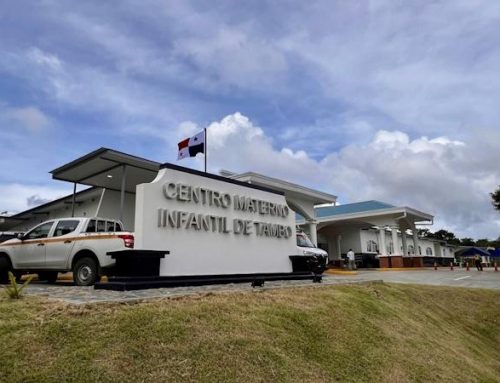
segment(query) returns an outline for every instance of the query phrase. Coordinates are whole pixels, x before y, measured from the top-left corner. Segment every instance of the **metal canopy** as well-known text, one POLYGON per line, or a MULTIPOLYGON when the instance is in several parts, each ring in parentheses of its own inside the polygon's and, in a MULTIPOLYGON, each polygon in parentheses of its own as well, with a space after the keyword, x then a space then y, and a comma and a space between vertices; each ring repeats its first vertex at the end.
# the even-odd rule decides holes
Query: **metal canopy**
POLYGON ((151 182, 156 176, 160 167, 160 163, 106 148, 100 148, 65 165, 51 171, 53 179, 60 180, 119 191, 124 187, 124 191, 135 193, 137 184, 147 183, 151 182))

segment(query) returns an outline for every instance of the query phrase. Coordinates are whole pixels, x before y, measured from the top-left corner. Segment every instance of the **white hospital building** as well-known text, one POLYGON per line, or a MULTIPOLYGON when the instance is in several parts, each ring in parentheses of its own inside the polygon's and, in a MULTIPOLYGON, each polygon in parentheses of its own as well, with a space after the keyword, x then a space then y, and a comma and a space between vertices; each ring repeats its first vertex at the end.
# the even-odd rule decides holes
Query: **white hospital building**
MULTIPOLYGON (((330 264, 341 266, 346 253, 350 248, 355 252, 358 265, 362 267, 418 267, 438 263, 446 266, 453 261, 456 248, 443 242, 417 236, 416 225, 433 223, 433 216, 416 208, 395 206, 379 201, 367 201, 338 205, 336 196, 282 180, 251 172, 239 174, 222 171, 221 175, 227 178, 278 191, 283 194, 289 207, 297 214, 296 225, 308 233, 312 241, 328 252, 330 264)), ((137 185, 151 182, 157 175, 162 164, 107 148, 100 148, 60 167, 50 172, 54 180, 66 181, 74 184, 75 193, 11 216, 0 216, 0 232, 23 232, 39 223, 49 219, 76 216, 97 216, 122 220, 127 230, 134 231, 136 191, 137 185), (87 185, 87 189, 76 193, 76 185, 87 185)))

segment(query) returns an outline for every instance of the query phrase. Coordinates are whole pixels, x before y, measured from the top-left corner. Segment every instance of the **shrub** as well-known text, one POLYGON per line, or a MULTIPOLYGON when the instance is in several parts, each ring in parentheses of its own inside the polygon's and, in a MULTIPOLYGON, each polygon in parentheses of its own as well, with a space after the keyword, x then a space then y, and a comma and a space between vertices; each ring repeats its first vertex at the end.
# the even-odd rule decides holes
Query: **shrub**
POLYGON ((14 274, 13 273, 9 271, 8 273, 10 284, 9 286, 4 286, 7 296, 12 299, 17 299, 21 298, 21 293, 24 288, 30 283, 33 278, 33 275, 28 276, 27 280, 21 285, 16 282, 16 278, 14 274))

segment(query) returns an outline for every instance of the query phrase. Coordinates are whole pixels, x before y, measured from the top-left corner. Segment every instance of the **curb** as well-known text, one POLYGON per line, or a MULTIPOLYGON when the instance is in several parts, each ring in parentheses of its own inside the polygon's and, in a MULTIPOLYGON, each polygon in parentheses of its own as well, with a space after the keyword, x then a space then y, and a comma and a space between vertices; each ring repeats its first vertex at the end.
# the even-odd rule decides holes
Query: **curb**
POLYGON ((427 267, 401 267, 399 268, 380 268, 374 269, 377 271, 425 271, 430 269, 427 267))
POLYGON ((337 275, 357 275, 359 274, 355 271, 351 271, 336 269, 328 269, 324 271, 324 274, 337 275))

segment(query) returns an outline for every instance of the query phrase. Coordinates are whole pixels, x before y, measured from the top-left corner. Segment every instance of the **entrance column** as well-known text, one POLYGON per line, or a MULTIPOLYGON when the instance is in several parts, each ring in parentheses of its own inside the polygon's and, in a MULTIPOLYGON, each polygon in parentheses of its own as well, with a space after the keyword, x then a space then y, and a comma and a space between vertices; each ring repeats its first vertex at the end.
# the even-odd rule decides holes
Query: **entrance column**
POLYGON ((317 245, 317 221, 313 220, 308 220, 309 231, 309 235, 312 242, 316 247, 317 245))
POLYGON ((401 255, 400 253, 398 237, 397 228, 397 226, 391 226, 391 230, 393 246, 393 254, 391 255, 401 255))
POLYGON ((380 227, 379 230, 379 238, 380 236, 379 245, 379 252, 381 256, 387 256, 387 253, 385 241, 385 227, 380 227))
POLYGON ((393 253, 391 257, 391 267, 403 267, 403 261, 400 248, 399 245, 397 229, 398 229, 398 226, 391 226, 392 237, 393 245, 393 253))
POLYGON ((402 254, 403 256, 407 256, 408 254, 408 250, 406 234, 405 230, 401 229, 401 233, 402 237, 401 236, 403 249, 402 254))
POLYGON ((415 255, 421 255, 418 251, 418 246, 419 246, 417 230, 415 229, 413 230, 412 231, 413 236, 413 240, 415 251, 415 255))
POLYGON ((402 257, 403 266, 406 267, 411 267, 412 265, 412 261, 411 254, 409 254, 409 251, 407 242, 406 231, 404 228, 400 228, 401 233, 402 247, 403 248, 402 253, 402 257))
POLYGON ((413 266, 416 267, 423 267, 423 261, 422 254, 420 254, 419 249, 418 232, 415 226, 412 229, 413 238, 413 242, 415 251, 414 250, 413 266))
POLYGON ((387 252, 385 240, 385 236, 386 232, 385 227, 381 226, 380 228, 379 226, 379 267, 384 268, 390 267, 389 266, 389 258, 387 254, 387 252))
POLYGON ((334 263, 335 266, 343 268, 343 264, 341 252, 341 245, 342 235, 340 234, 339 233, 336 237, 336 245, 337 257, 334 263))

